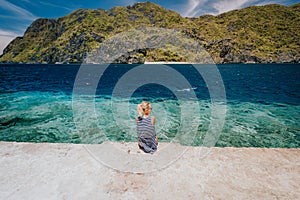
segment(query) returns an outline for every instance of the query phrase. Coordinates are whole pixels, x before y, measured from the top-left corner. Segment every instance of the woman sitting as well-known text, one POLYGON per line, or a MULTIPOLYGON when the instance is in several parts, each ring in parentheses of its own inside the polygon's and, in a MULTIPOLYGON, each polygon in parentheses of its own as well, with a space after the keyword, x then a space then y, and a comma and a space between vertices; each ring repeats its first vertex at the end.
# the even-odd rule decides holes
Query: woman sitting
POLYGON ((142 103, 137 105, 138 116, 136 119, 137 127, 138 141, 138 145, 140 149, 147 153, 153 153, 157 150, 158 140, 155 129, 155 118, 154 116, 150 116, 152 108, 150 102, 147 102, 143 101, 142 103))

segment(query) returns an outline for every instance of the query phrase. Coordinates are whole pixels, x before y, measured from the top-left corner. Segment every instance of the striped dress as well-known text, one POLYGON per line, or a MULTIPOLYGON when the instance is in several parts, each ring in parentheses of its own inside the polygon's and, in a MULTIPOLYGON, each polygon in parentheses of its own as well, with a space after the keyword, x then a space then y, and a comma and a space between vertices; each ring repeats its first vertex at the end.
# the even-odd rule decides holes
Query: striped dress
POLYGON ((140 147, 144 152, 149 153, 154 153, 157 149, 156 139, 156 135, 155 126, 152 125, 151 121, 152 117, 148 116, 150 117, 139 119, 137 121, 137 128, 138 140, 140 144, 140 147))

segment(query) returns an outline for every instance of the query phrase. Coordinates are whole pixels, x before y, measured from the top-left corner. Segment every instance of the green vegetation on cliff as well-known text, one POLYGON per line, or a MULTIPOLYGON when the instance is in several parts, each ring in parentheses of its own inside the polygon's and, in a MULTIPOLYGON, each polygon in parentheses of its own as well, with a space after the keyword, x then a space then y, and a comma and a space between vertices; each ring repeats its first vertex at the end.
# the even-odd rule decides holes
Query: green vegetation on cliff
MULTIPOLYGON (((99 10, 80 9, 58 19, 38 19, 30 25, 22 37, 18 37, 7 46, 0 58, 0 62, 44 62, 48 63, 65 62, 82 62, 89 52, 100 47, 103 42, 115 35, 138 27, 155 27, 179 30, 201 44, 211 56, 215 63, 234 63, 257 62, 265 63, 272 62, 300 62, 300 3, 292 6, 285 6, 273 4, 264 6, 254 6, 221 14, 217 16, 206 15, 195 18, 185 18, 173 11, 167 10, 160 6, 147 1, 146 3, 139 3, 126 7, 115 7, 109 10, 99 10)), ((155 61, 186 61, 185 55, 180 55, 167 48, 163 49, 146 49, 130 53, 116 62, 126 62, 130 60, 134 62, 155 61)))

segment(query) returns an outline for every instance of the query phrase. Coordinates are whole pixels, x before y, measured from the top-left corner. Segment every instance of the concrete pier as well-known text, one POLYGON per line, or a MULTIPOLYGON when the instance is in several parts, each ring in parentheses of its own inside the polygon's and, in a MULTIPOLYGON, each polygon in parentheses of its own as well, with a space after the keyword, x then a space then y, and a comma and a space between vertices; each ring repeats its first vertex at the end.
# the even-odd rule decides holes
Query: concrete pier
POLYGON ((69 144, 31 143, 0 142, 0 199, 20 199, 24 200, 57 199, 162 199, 300 199, 300 149, 275 149, 253 148, 220 148, 184 147, 178 144, 160 143, 158 151, 152 155, 141 152, 137 147, 137 143, 105 143, 98 145, 69 144))

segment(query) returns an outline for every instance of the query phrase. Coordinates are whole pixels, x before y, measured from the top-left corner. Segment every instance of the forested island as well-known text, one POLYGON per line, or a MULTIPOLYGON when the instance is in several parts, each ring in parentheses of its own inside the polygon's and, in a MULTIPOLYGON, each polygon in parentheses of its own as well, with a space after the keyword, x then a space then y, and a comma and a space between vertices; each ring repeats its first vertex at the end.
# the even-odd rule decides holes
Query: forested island
MULTIPOLYGON (((88 53, 100 47, 104 41, 119 33, 141 27, 154 27, 178 30, 199 43, 208 52, 215 63, 300 63, 300 3, 288 6, 273 4, 262 6, 253 6, 224 13, 216 16, 210 15, 205 15, 194 18, 183 17, 174 11, 168 10, 154 3, 146 2, 124 7, 115 7, 109 10, 98 9, 94 10, 86 9, 79 9, 65 16, 55 19, 40 18, 34 21, 27 29, 22 37, 15 38, 4 50, 0 58, 0 62, 5 63, 82 63, 88 53)), ((185 56, 166 48, 154 48, 152 49, 139 49, 131 52, 115 60, 116 63, 172 62, 186 62, 185 56)))

